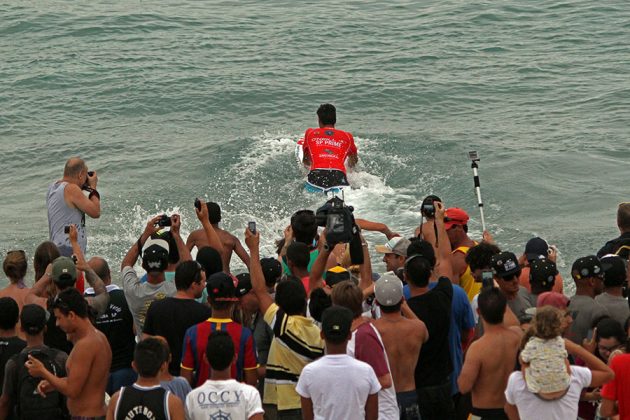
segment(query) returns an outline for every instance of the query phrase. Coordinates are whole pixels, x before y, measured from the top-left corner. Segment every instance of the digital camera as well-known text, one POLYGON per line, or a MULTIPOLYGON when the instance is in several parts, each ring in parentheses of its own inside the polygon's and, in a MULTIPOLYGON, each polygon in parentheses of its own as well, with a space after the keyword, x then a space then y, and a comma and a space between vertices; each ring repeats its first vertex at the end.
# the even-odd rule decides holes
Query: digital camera
POLYGON ((363 254, 358 226, 356 226, 353 214, 353 207, 345 205, 344 201, 338 197, 333 197, 316 211, 316 221, 318 226, 326 227, 326 242, 331 246, 341 243, 349 243, 351 258, 353 264, 363 264, 363 254))

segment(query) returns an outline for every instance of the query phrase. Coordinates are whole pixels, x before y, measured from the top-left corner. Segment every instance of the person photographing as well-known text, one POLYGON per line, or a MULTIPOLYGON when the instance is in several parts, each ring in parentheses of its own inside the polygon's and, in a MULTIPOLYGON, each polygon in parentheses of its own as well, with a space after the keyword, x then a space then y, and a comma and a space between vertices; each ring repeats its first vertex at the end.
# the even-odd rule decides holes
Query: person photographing
POLYGON ((65 227, 71 225, 76 225, 78 229, 78 242, 81 250, 85 255, 87 244, 87 236, 85 228, 85 215, 94 218, 99 218, 101 213, 100 202, 100 196, 97 190, 98 177, 95 171, 88 171, 88 167, 83 160, 77 157, 72 157, 66 162, 62 179, 54 182, 49 186, 46 199, 49 229, 49 238, 58 248, 61 255, 69 257, 74 253, 65 227))

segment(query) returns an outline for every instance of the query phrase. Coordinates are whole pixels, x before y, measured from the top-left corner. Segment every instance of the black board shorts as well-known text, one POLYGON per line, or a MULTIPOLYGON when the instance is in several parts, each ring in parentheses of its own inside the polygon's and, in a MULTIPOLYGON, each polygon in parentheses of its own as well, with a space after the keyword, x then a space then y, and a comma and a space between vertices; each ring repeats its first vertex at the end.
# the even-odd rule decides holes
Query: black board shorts
POLYGON ((335 187, 345 186, 349 186, 346 175, 345 173, 339 170, 333 169, 314 169, 309 172, 307 178, 307 182, 312 185, 323 189, 327 189, 335 187))

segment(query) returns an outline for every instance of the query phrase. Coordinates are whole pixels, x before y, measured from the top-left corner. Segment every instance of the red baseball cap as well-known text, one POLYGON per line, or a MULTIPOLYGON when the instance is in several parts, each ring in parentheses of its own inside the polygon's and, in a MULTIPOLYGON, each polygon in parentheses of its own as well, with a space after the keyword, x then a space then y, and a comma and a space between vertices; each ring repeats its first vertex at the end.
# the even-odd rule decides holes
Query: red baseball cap
POLYGON ((545 306, 551 306, 564 311, 568 308, 569 302, 569 298, 564 295, 564 294, 556 292, 544 292, 539 295, 537 299, 537 303, 536 308, 528 308, 524 311, 530 315, 536 315, 536 309, 545 306))
POLYGON ((448 230, 455 225, 466 225, 469 220, 469 216, 466 211, 460 208, 452 207, 445 210, 445 229, 448 230))

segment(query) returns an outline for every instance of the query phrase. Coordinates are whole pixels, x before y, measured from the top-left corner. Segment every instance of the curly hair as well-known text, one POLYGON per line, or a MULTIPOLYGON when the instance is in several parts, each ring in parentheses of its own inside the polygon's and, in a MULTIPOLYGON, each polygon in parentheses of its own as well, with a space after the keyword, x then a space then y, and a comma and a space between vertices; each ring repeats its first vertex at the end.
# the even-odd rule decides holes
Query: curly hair
POLYGON ((537 337, 543 339, 551 339, 561 335, 563 330, 562 320, 563 316, 562 312, 557 308, 550 306, 546 306, 539 308, 538 307, 532 323, 533 334, 537 337))

